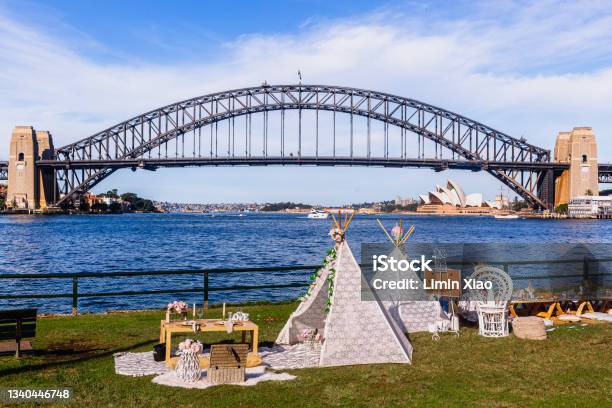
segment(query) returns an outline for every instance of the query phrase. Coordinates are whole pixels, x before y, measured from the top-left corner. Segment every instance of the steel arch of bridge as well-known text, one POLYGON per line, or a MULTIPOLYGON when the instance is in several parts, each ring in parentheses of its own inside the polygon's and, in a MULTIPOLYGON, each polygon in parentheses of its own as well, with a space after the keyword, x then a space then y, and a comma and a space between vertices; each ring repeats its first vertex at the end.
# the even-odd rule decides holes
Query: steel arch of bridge
POLYGON ((6 162, 0 161, 0 180, 8 180, 8 162, 6 162))
POLYGON ((609 164, 599 164, 598 173, 598 179, 599 183, 612 183, 612 164, 608 163, 609 164))
POLYGON ((56 204, 63 205, 93 187, 120 167, 144 167, 204 165, 272 165, 276 164, 315 165, 341 165, 418 167, 483 169, 496 177, 537 208, 546 208, 546 203, 537 196, 543 181, 554 167, 550 162, 550 152, 463 116, 416 100, 379 92, 348 87, 301 85, 265 85, 210 94, 175 103, 140 115, 79 141, 57 149, 56 159, 41 161, 38 165, 54 167, 61 197, 56 204), (212 128, 223 120, 233 124, 234 119, 245 115, 245 150, 237 154, 230 146, 230 128, 228 124, 228 149, 220 155, 212 149, 212 128), (334 141, 333 155, 323 156, 319 154, 319 111, 333 111, 334 141), (297 155, 287 155, 284 144, 284 112, 288 110, 297 110, 299 114, 299 130, 297 155), (303 151, 302 110, 316 110, 316 150, 307 154, 303 151), (349 156, 336 156, 336 112, 350 115, 350 131, 345 137, 350 148, 349 156), (367 117, 367 154, 354 156, 353 116, 367 117), (269 141, 267 115, 272 111, 281 111, 280 151, 273 154, 267 148, 269 141), (251 114, 264 114, 263 151, 255 156, 251 150, 251 114), (384 122, 384 152, 381 157, 372 155, 370 120, 384 122), (208 124, 211 130, 209 155, 196 154, 195 142, 196 132, 201 145, 201 129, 208 124), (400 152, 389 152, 389 124, 401 129, 400 152), (409 158, 406 154, 409 134, 417 135, 413 142, 418 144, 419 158, 409 158), (193 133, 193 157, 184 157, 185 134, 193 133), (426 141, 435 145, 436 158, 424 158, 426 141), (170 141, 174 142, 176 154, 174 159, 168 158, 167 149, 170 141), (441 156, 444 149, 452 155, 447 161, 438 156, 438 148, 441 156), (184 148, 179 156, 179 142, 184 148))

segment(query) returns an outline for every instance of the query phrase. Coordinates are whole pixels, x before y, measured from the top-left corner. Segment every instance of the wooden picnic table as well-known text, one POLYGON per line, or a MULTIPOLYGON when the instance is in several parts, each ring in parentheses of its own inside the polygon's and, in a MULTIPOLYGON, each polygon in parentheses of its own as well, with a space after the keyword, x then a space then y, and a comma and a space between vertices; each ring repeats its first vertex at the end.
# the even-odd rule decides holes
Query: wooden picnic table
MULTIPOLYGON (((171 366, 176 362, 171 358, 172 340, 172 335, 176 333, 194 333, 194 326, 192 322, 196 323, 196 333, 227 332, 225 321, 218 319, 198 319, 200 320, 180 321, 167 322, 162 320, 160 326, 160 343, 166 343, 165 357, 166 365, 171 366)), ((246 343, 246 333, 251 332, 251 350, 247 357, 247 367, 255 367, 261 364, 262 360, 258 353, 258 344, 259 330, 257 325, 251 321, 236 322, 233 326, 233 332, 241 332, 242 343, 246 343)), ((200 358, 202 366, 207 367, 209 362, 201 356, 200 358)))

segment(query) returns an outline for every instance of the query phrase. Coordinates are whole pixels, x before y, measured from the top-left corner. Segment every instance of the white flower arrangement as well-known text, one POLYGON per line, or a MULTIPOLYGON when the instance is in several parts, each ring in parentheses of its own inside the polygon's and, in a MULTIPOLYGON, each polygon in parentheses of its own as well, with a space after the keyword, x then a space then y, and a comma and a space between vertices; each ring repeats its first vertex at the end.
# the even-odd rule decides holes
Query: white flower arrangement
POLYGON ((345 234, 343 230, 339 228, 335 227, 330 230, 329 234, 332 239, 337 243, 342 243, 340 242, 344 241, 344 236, 345 234))
POLYGON ((192 340, 193 339, 187 339, 180 343, 179 343, 178 347, 181 352, 186 352, 199 353, 203 351, 203 346, 201 342, 192 340))
POLYGON ((181 301, 176 301, 169 303, 167 306, 167 310, 170 312, 174 312, 180 314, 186 313, 188 311, 189 307, 185 302, 181 301))
POLYGON ((303 340, 304 344, 308 346, 309 347, 314 349, 317 344, 321 344, 322 340, 322 338, 320 334, 317 329, 308 328, 303 330, 300 336, 303 340))

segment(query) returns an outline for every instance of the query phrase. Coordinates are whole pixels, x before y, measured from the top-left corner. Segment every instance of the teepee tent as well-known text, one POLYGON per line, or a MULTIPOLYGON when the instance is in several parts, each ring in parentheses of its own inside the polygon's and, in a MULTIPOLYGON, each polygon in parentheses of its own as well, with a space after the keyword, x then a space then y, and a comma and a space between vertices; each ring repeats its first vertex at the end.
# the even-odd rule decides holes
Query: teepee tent
MULTIPOLYGON (((442 309, 440 303, 436 300, 431 299, 421 285, 420 289, 416 289, 412 292, 413 300, 387 299, 383 300, 383 304, 389 313, 400 327, 404 333, 411 333, 431 330, 430 327, 440 320, 448 320, 448 318, 442 309)), ((393 245, 393 248, 389 256, 399 260, 403 260, 407 259, 406 254, 402 251, 402 247, 415 230, 413 225, 404 234, 403 223, 402 219, 393 228, 389 234, 381 222, 377 220, 379 225, 393 245)), ((420 280, 417 274, 413 271, 401 272, 401 277, 407 279, 420 280)))
POLYGON ((333 217, 335 226, 330 233, 336 242, 335 259, 327 270, 323 270, 312 287, 309 295, 292 315, 280 334, 277 343, 282 344, 293 344, 300 339, 293 335, 310 322, 309 328, 318 328, 323 340, 319 362, 319 366, 331 366, 382 363, 411 363, 412 355, 412 346, 399 327, 379 300, 367 301, 362 300, 362 285, 368 285, 367 281, 363 280, 360 268, 344 238, 352 217, 345 216, 343 223, 339 214, 339 222, 333 217))
POLYGON ((328 280, 330 273, 335 271, 337 252, 337 244, 329 253, 325 259, 323 267, 316 272, 316 276, 302 300, 295 311, 292 314, 277 337, 276 343, 292 345, 303 341, 300 337, 304 330, 315 330, 321 337, 325 337, 325 322, 328 297, 329 282, 328 280))

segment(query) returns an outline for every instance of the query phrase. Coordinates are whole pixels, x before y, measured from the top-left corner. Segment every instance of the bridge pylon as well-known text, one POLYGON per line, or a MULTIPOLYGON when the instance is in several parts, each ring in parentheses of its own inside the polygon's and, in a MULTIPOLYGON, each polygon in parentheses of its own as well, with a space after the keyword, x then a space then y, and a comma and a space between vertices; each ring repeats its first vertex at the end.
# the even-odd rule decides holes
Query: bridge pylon
POLYGON ((40 160, 51 160, 55 158, 52 136, 48 131, 37 131, 31 126, 16 126, 13 130, 10 145, 8 167, 8 186, 6 204, 9 209, 33 211, 43 209, 55 202, 57 198, 54 173, 53 169, 39 167, 36 163, 40 160))
POLYGON ((562 204, 567 204, 571 199, 579 196, 592 195, 599 195, 598 177, 599 169, 597 154, 597 145, 595 135, 591 127, 575 127, 571 132, 559 132, 555 145, 554 156, 555 163, 569 163, 569 169, 563 170, 560 174, 555 177, 554 196, 554 206, 556 207, 562 204))

